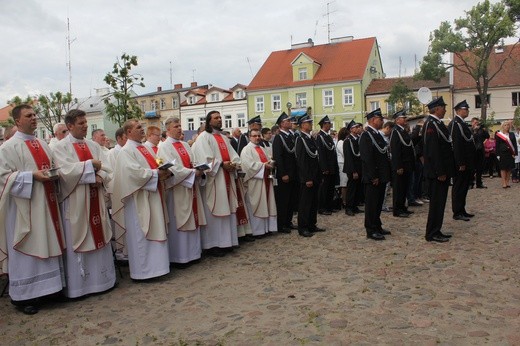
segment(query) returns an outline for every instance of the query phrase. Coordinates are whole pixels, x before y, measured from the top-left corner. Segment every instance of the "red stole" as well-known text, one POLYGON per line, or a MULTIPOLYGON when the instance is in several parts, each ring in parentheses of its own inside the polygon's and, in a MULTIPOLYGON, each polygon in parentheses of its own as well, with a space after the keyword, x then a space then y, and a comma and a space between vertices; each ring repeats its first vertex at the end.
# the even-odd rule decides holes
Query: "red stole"
MULTIPOLYGON (((103 198, 103 196, 99 196, 98 189, 97 187, 93 186, 93 184, 89 184, 90 200, 89 221, 94 243, 97 250, 105 246, 102 221, 101 216, 100 205, 99 198, 103 198)), ((80 161, 81 162, 94 159, 86 143, 82 142, 74 142, 73 146, 80 161)))
POLYGON ((496 136, 497 136, 505 142, 509 149, 509 150, 514 157, 515 155, 515 151, 510 139, 509 136, 507 136, 504 134, 500 132, 496 132, 496 136))
MULTIPOLYGON (((244 203, 242 197, 239 184, 237 182, 236 186, 237 192, 237 198, 238 206, 236 211, 237 223, 239 225, 244 225, 248 223, 247 216, 244 203)), ((230 161, 230 157, 228 149, 226 144, 223 138, 220 134, 212 134, 217 142, 218 146, 223 162, 230 161)), ((228 196, 228 200, 230 198, 231 180, 230 174, 227 170, 223 169, 226 184, 226 188, 228 196)))
MULTIPOLYGON (((180 142, 174 142, 173 145, 177 152, 181 158, 184 167, 187 168, 193 168, 189 154, 182 143, 180 142)), ((199 226, 198 213, 198 207, 196 190, 196 186, 194 183, 192 190, 193 195, 192 208, 194 216, 196 228, 200 227, 199 226)))
MULTIPOLYGON (((144 157, 149 165, 150 169, 158 169, 159 166, 155 158, 150 153, 147 148, 143 145, 138 145, 136 148, 144 157)), ((159 182, 158 189, 163 207, 163 211, 164 209, 164 201, 162 191, 162 184, 163 183, 159 182)))
POLYGON ((158 147, 157 146, 153 146, 152 149, 155 154, 157 154, 158 150, 158 147))
MULTIPOLYGON (((58 241, 62 250, 66 248, 62 235, 58 205, 55 185, 53 181, 43 182, 47 203, 48 204, 51 216, 58 241)), ((37 140, 33 139, 34 140, 26 140, 25 142, 39 170, 47 169, 51 168, 51 163, 46 153, 37 140)))
MULTIPOLYGON (((269 201, 269 183, 270 185, 269 176, 269 169, 264 166, 264 181, 266 188, 267 201, 268 199, 269 201)), ((260 146, 256 145, 255 148, 256 151, 259 156, 261 162, 263 163, 268 162, 268 160, 263 149, 260 146)))

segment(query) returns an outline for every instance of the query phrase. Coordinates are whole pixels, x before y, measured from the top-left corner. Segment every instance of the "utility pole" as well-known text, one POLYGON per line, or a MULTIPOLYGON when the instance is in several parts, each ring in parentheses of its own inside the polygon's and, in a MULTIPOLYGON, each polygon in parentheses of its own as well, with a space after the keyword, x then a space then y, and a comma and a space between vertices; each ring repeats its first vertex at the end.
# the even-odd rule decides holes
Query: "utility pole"
POLYGON ((67 50, 68 54, 67 58, 67 62, 69 77, 69 92, 72 96, 72 78, 71 59, 71 44, 76 40, 74 39, 71 40, 70 33, 70 22, 68 16, 67 19, 67 50))
POLYGON ((172 61, 169 62, 170 66, 170 90, 174 89, 173 88, 172 70, 172 61))

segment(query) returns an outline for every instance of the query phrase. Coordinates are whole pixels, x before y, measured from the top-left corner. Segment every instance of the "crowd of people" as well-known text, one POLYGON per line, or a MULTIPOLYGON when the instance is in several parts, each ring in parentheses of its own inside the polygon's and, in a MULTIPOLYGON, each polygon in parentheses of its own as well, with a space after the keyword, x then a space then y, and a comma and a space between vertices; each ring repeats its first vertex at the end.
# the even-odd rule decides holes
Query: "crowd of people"
MULTIPOLYGON (((381 212, 391 210, 394 217, 410 217, 410 207, 430 203, 425 237, 427 241, 447 242, 451 236, 442 232, 443 217, 450 182, 452 186, 452 207, 454 220, 469 221, 472 216, 465 208, 466 195, 472 184, 481 189, 483 163, 491 152, 486 130, 474 119, 471 127, 465 123, 470 108, 465 101, 455 105, 456 115, 447 127, 443 121, 447 106, 441 97, 428 104, 430 116, 410 130, 405 111, 398 111, 386 124, 380 109, 367 113, 367 125, 351 121, 334 136, 331 121, 326 115, 319 122, 320 131, 314 133, 312 115, 293 117, 282 112, 273 128, 262 128, 261 117, 249 119, 247 133, 222 131, 222 117, 218 111, 210 111, 195 139, 185 142, 180 119, 172 117, 165 121, 166 132, 155 126, 144 127, 138 120, 128 120, 115 134, 115 147, 107 149, 108 138, 102 129, 95 130, 87 140, 88 125, 85 112, 72 109, 54 129, 55 136, 49 144, 34 136, 38 118, 31 106, 16 106, 11 113, 17 127, 0 147, 0 175, 3 186, 0 197, 0 273, 9 274, 9 293, 13 304, 26 314, 37 314, 42 297, 59 295, 70 299, 111 290, 116 282, 114 258, 128 261, 130 276, 134 281, 149 280, 169 273, 171 266, 184 268, 198 262, 203 253, 221 258, 244 242, 251 242, 276 232, 288 234, 295 230, 304 238, 326 230, 318 225, 318 214, 326 216, 344 209, 347 218, 363 212, 366 237, 379 242, 392 233, 382 227, 381 212), (392 202, 387 200, 391 190, 392 202)), ((504 189, 508 188, 511 171, 515 168, 518 142, 507 121, 495 135, 493 151, 498 159, 504 189)))

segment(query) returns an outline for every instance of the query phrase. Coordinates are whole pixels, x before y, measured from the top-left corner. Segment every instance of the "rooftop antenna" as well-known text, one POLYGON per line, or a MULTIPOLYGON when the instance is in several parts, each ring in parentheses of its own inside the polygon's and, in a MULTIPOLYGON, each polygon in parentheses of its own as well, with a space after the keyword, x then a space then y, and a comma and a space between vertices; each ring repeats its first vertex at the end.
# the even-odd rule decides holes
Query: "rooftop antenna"
POLYGON ((253 76, 253 72, 251 66, 250 60, 249 57, 246 57, 246 60, 249 66, 250 71, 251 75, 252 76, 253 76))
POLYGON ((173 89, 172 71, 172 61, 169 62, 170 66, 170 71, 169 69, 170 75, 170 89, 173 89))
POLYGON ((192 69, 192 82, 195 82, 195 73, 196 69, 192 69))
POLYGON ((69 77, 69 93, 72 94, 72 81, 71 62, 71 43, 72 43, 76 40, 75 38, 71 40, 70 33, 70 22, 68 16, 67 18, 67 50, 68 54, 67 58, 67 62, 69 77))
POLYGON ((400 55, 399 58, 399 77, 401 77, 401 71, 402 63, 402 59, 400 55))
POLYGON ((327 11, 325 15, 323 15, 327 17, 327 29, 328 43, 332 42, 331 41, 331 36, 330 38, 331 32, 331 26, 334 24, 330 22, 330 14, 335 12, 337 11, 330 11, 330 5, 336 1, 330 1, 332 2, 327 2, 326 7, 327 7, 327 11))

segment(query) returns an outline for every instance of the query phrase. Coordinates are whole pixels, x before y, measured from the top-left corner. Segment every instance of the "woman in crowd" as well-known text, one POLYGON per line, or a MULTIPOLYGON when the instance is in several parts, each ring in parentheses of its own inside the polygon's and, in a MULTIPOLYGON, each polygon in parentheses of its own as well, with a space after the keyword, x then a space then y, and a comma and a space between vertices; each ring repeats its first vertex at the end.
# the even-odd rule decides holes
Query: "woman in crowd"
POLYGON ((339 186, 341 192, 342 206, 344 209, 346 205, 346 189, 347 183, 348 177, 347 179, 347 174, 343 172, 344 160, 343 145, 344 141, 349 134, 349 132, 346 127, 342 127, 338 133, 337 139, 338 139, 336 147, 340 181, 339 186))
POLYGON ((510 187, 509 183, 511 175, 511 171, 515 168, 515 157, 518 151, 517 146, 516 139, 513 133, 510 133, 511 125, 510 121, 505 121, 507 122, 502 123, 500 131, 496 132, 495 136, 496 144, 496 152, 499 159, 499 166, 501 175, 502 183, 502 188, 508 188, 510 187))
POLYGON ((500 176, 496 151, 496 142, 494 132, 490 132, 490 137, 484 141, 484 150, 485 154, 484 165, 484 171, 489 173, 489 177, 493 179, 495 170, 498 174, 500 176))

